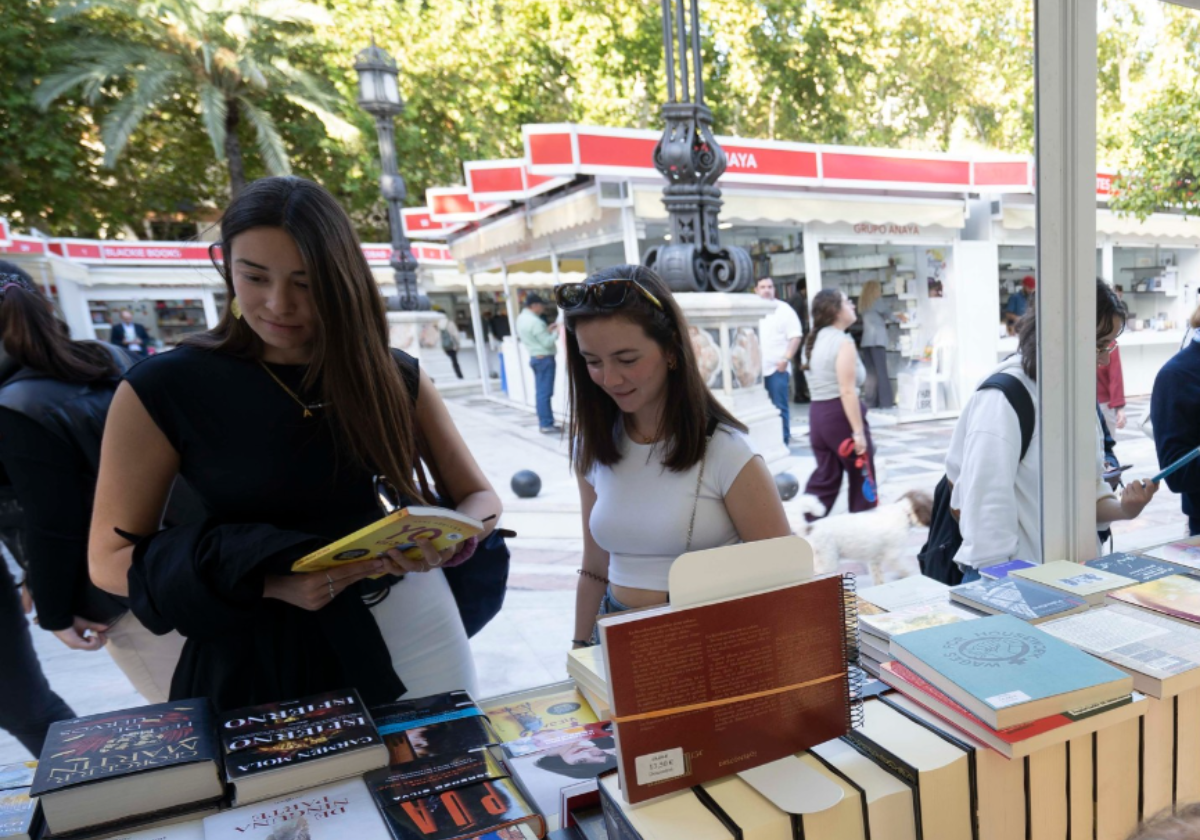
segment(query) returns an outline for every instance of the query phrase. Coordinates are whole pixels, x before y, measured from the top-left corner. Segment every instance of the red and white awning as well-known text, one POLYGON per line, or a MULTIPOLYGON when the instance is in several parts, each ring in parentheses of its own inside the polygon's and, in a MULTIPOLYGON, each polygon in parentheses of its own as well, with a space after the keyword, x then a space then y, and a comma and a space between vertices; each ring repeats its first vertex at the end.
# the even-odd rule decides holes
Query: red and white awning
POLYGON ((406 237, 410 238, 433 239, 444 239, 466 227, 466 223, 448 223, 434 219, 429 207, 403 208, 401 212, 403 229, 406 237))
POLYGON ((509 201, 478 201, 473 198, 466 187, 447 187, 443 188, 431 188, 426 191, 427 206, 432 220, 444 223, 466 223, 478 221, 506 209, 509 205, 509 201))
POLYGON ((0 217, 0 248, 6 247, 11 244, 11 230, 9 222, 6 217, 0 217))
POLYGON ((524 201, 534 196, 566 185, 571 179, 535 174, 531 172, 524 159, 506 159, 502 160, 472 161, 464 163, 464 174, 467 190, 474 201, 524 201))
MULTIPOLYGON (((720 185, 740 184, 942 192, 1027 192, 1032 189, 1031 159, 1000 155, 977 156, 832 146, 730 137, 717 137, 729 161, 720 185)), ((525 125, 523 129, 527 168, 535 175, 571 178, 581 175, 630 177, 660 177, 653 165, 653 152, 662 132, 569 124, 525 125)))

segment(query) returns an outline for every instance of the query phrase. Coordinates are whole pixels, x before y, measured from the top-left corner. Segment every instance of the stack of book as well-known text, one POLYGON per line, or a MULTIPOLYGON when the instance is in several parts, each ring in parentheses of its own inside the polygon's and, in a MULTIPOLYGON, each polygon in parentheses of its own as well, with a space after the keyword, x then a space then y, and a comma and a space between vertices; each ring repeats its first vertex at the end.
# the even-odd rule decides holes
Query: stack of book
POLYGON ((354 689, 345 689, 304 698, 243 708, 221 715, 220 725, 226 780, 234 790, 233 805, 242 805, 362 774, 387 764, 387 750, 371 716, 354 689))
POLYGON ((114 831, 170 821, 214 811, 225 793, 219 772, 219 750, 206 700, 200 699, 160 704, 66 720, 51 725, 29 793, 38 798, 49 836, 114 831))
POLYGON ((37 762, 26 762, 12 765, 0 766, 0 838, 7 840, 34 840, 39 835, 41 818, 37 800, 29 796, 37 762))
POLYGON ((567 670, 568 676, 572 678, 580 692, 588 702, 595 713, 602 719, 611 718, 611 704, 609 698, 607 677, 604 666, 601 648, 596 645, 573 650, 568 653, 567 670))

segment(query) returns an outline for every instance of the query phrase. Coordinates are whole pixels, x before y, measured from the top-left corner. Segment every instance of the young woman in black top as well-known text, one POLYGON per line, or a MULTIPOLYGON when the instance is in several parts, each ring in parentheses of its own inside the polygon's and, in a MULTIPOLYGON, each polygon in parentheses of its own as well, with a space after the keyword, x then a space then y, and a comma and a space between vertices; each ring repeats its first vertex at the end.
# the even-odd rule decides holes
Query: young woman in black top
POLYGON ((385 308, 347 216, 325 189, 302 179, 282 176, 253 182, 231 203, 221 222, 222 268, 230 303, 216 328, 134 367, 114 398, 104 442, 90 555, 94 582, 114 594, 132 593, 132 605, 151 627, 176 627, 189 639, 172 687, 172 698, 206 694, 221 708, 357 684, 369 702, 476 687, 467 639, 441 566, 468 560, 474 544, 440 554, 423 542, 424 559, 414 562, 395 552, 323 573, 287 575, 292 560, 380 518, 372 478, 384 475, 405 499, 431 502, 416 474, 424 452, 431 473, 444 479, 436 493, 456 501, 458 510, 494 526, 501 502, 467 449, 436 390, 411 357, 389 349, 385 308), (156 532, 170 476, 179 471, 207 506, 211 519, 202 529, 156 532), (391 665, 377 657, 381 636, 391 665))

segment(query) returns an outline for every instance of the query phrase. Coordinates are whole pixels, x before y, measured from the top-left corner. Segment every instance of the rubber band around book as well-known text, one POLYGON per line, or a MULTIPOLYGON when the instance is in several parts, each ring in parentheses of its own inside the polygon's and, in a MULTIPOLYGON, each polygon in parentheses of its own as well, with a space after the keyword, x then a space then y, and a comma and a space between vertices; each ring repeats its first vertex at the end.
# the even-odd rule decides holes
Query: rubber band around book
POLYGON ((684 706, 671 707, 639 714, 611 718, 614 724, 624 724, 636 721, 649 720, 754 700, 822 684, 845 677, 850 680, 853 668, 842 671, 804 682, 731 697, 684 706))
POLYGON ((858 603, 856 587, 856 577, 852 574, 842 574, 842 586, 844 633, 844 660, 847 665, 847 731, 862 727, 864 720, 862 693, 864 681, 864 676, 859 663, 860 647, 859 640, 858 603))

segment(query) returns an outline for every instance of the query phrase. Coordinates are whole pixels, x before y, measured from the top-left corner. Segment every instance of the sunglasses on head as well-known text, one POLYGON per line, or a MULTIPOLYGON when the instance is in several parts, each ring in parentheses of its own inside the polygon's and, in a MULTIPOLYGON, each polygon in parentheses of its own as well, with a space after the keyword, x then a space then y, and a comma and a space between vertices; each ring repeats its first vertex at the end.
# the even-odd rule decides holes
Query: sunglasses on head
POLYGON ((618 308, 624 304, 631 289, 634 289, 660 310, 665 309, 659 299, 639 283, 631 279, 617 278, 595 282, 569 283, 560 284, 553 289, 557 306, 566 312, 585 306, 590 298, 592 305, 601 309, 618 308))

